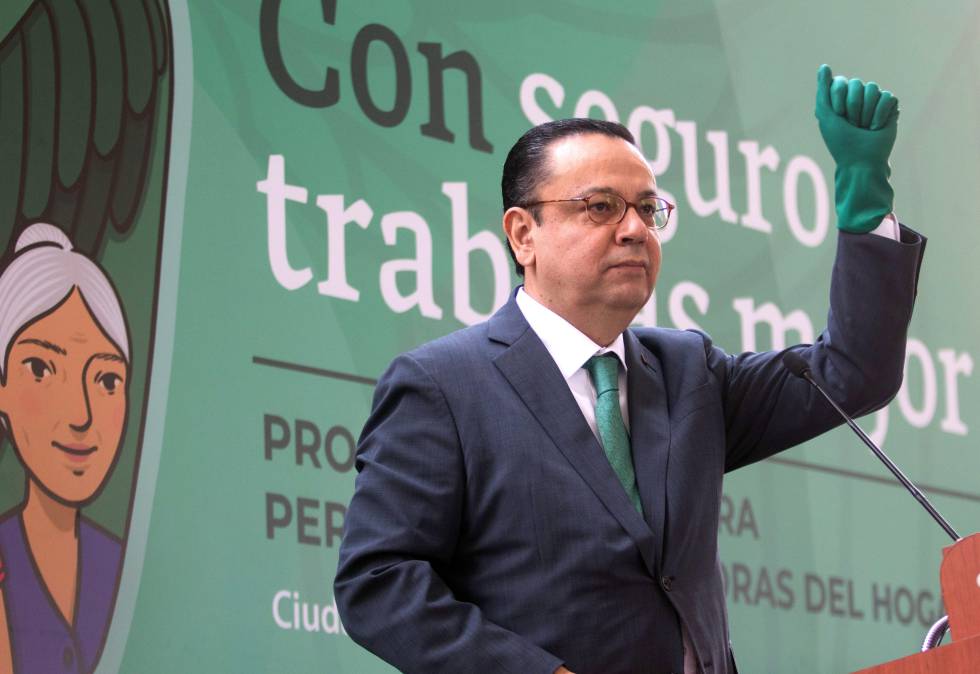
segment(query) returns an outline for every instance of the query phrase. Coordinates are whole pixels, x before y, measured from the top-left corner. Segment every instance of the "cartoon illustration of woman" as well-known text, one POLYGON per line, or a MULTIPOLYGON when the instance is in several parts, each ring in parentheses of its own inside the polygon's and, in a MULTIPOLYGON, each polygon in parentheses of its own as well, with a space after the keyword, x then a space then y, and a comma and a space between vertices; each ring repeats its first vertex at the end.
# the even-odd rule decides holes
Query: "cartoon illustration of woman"
POLYGON ((98 264, 73 250, 69 239, 59 228, 38 222, 25 229, 16 242, 15 256, 0 276, 0 421, 27 476, 24 501, 0 517, 0 554, 4 567, 3 597, 13 668, 16 673, 91 672, 100 654, 109 623, 120 569, 122 545, 119 539, 82 515, 80 510, 98 496, 117 460, 127 420, 127 394, 130 358, 127 325, 116 291, 98 264))

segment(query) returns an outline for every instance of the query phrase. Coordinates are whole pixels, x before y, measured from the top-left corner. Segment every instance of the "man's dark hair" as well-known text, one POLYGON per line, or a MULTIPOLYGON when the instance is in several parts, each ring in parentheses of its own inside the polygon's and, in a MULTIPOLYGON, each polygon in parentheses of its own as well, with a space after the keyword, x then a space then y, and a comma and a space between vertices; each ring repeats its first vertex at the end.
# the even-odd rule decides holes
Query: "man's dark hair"
MULTIPOLYGON (((543 123, 528 130, 511 148, 504 163, 501 184, 503 207, 504 211, 514 206, 521 206, 534 201, 537 186, 548 177, 547 159, 549 145, 558 140, 570 136, 596 133, 620 138, 635 146, 635 139, 627 128, 616 122, 582 118, 570 118, 543 123)), ((508 240, 508 247, 518 275, 524 277, 524 267, 518 262, 508 240)), ((530 212, 536 221, 539 217, 539 207, 531 207, 530 212)))

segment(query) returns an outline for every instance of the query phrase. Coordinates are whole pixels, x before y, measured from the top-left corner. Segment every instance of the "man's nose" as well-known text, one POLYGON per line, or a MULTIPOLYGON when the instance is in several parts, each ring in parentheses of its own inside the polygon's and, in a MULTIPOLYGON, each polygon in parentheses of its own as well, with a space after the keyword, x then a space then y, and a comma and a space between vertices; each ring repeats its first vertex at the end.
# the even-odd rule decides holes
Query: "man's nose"
POLYGON ((617 242, 624 244, 640 242, 644 242, 651 233, 646 224, 640 216, 635 205, 628 204, 622 220, 619 224, 617 230, 617 242))

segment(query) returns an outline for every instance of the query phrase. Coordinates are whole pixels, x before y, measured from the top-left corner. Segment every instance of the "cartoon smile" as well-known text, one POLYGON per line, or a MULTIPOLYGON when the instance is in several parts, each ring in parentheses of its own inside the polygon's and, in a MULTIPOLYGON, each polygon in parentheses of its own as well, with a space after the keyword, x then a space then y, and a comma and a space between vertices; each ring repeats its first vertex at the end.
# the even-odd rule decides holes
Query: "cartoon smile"
POLYGON ((77 443, 73 443, 65 445, 52 440, 52 445, 66 454, 71 460, 80 462, 83 461, 97 450, 97 446, 89 446, 77 443))

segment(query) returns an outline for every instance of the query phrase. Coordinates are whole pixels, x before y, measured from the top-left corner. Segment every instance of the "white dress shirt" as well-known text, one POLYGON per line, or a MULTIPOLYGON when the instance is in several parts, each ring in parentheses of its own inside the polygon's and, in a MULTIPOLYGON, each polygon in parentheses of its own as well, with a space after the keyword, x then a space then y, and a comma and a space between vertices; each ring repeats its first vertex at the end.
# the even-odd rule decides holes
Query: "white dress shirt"
POLYGON ((621 333, 609 347, 601 347, 563 318, 535 300, 521 287, 518 291, 516 302, 530 326, 541 340, 558 367, 577 403, 594 434, 599 438, 595 416, 596 391, 584 366, 593 355, 613 353, 617 356, 620 364, 618 380, 620 407, 628 431, 629 421, 626 392, 626 374, 624 340, 621 333))

